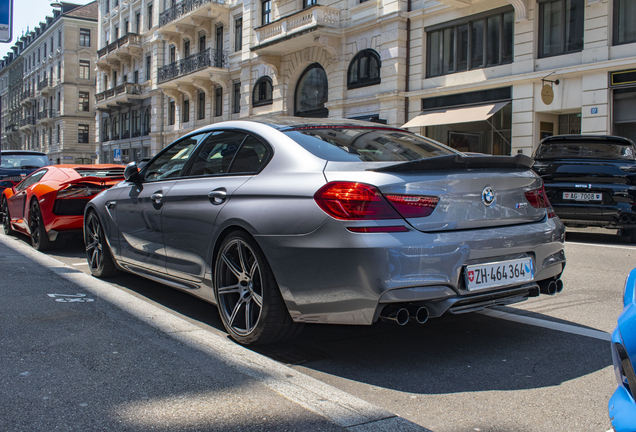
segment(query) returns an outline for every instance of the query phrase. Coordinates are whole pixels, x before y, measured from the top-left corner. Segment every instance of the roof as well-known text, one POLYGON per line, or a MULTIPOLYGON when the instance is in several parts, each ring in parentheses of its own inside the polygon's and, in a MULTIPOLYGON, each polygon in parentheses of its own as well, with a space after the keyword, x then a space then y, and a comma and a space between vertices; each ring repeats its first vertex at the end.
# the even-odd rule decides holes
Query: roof
POLYGON ((68 12, 62 14, 62 16, 69 17, 85 19, 93 20, 98 21, 98 12, 99 12, 97 0, 79 7, 75 8, 68 12))
POLYGON ((354 126, 370 128, 393 129, 400 130, 400 129, 382 124, 359 120, 349 119, 321 118, 306 118, 289 116, 275 115, 265 115, 263 116, 257 116, 236 120, 237 122, 244 121, 249 121, 261 123, 272 127, 279 130, 300 128, 303 127, 315 127, 324 126, 328 127, 339 126, 354 126))

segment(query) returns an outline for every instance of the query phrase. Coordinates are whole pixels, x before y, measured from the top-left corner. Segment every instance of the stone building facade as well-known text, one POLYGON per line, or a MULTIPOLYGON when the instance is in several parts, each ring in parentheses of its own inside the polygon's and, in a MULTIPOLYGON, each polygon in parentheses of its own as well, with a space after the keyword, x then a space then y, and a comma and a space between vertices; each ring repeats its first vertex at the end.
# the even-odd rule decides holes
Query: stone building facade
POLYGON ((495 154, 531 153, 543 136, 560 133, 618 134, 634 138, 636 103, 636 36, 626 17, 635 17, 634 0, 541 0, 537 3, 524 0, 406 0, 336 0, 318 4, 315 0, 179 0, 99 0, 99 17, 96 106, 100 160, 125 162, 152 155, 183 134, 210 123, 268 114, 298 116, 356 118, 401 126, 408 122, 411 129, 463 150, 495 154), (553 94, 542 98, 541 91, 553 94))
POLYGON ((94 100, 95 90, 94 70, 96 61, 97 5, 96 1, 83 6, 65 3, 35 29, 23 35, 0 64, 0 94, 2 98, 2 138, 3 148, 16 148, 46 152, 52 163, 94 163, 97 157, 94 150, 96 145, 94 100))

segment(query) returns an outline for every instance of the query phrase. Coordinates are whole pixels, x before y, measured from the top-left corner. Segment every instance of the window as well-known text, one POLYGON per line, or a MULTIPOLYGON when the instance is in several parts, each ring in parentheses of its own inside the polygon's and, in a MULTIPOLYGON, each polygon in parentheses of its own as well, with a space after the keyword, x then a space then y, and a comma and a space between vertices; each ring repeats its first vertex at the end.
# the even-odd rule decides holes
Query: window
POLYGON ((297 85, 295 93, 295 116, 306 117, 328 117, 328 109, 324 106, 328 99, 328 83, 327 76, 324 70, 317 62, 308 67, 303 73, 297 85))
POLYGON ((576 113, 572 114, 565 114, 559 115, 559 135, 568 134, 574 134, 576 135, 581 134, 581 113, 576 113))
POLYGON ((317 0, 303 0, 303 7, 306 8, 314 5, 317 4, 317 0))
POLYGON ((175 123, 175 103, 174 99, 169 101, 168 114, 168 124, 170 125, 174 125, 175 123))
MULTIPOLYGON (((144 128, 143 135, 149 135, 151 130, 151 112, 150 108, 145 109, 144 120, 144 128)), ((173 123, 174 125, 174 120, 173 123)))
POLYGON ((216 87, 215 90, 215 116, 221 116, 222 114, 222 88, 220 87, 216 87))
POLYGON ((186 164, 193 152, 199 144, 208 134, 203 133, 201 134, 188 137, 174 143, 161 152, 148 166, 145 170, 145 176, 144 180, 148 181, 152 181, 178 177, 181 175, 181 171, 186 164))
POLYGON ((84 92, 80 91, 79 94, 79 111, 85 111, 85 112, 89 111, 89 92, 84 92))
POLYGON ((45 42, 43 45, 43 55, 45 59, 47 55, 47 45, 45 42))
POLYGON ((147 23, 148 27, 147 27, 149 31, 152 28, 153 24, 153 5, 151 4, 149 5, 148 6, 148 18, 147 16, 148 21, 147 23))
POLYGON ((118 7, 119 3, 119 0, 113 0, 114 4, 113 3, 113 7, 118 7))
POLYGON ((62 62, 58 61, 57 68, 57 77, 61 82, 62 78, 61 67, 61 63, 62 62))
POLYGON ((58 48, 61 48, 62 38, 62 30, 59 30, 58 35, 58 48))
POLYGON ((452 25, 437 26, 431 30, 427 29, 428 55, 428 63, 427 77, 434 77, 489 66, 511 63, 513 59, 514 11, 507 8, 498 11, 469 17, 464 21, 459 21, 452 25))
POLYGON ((243 22, 242 17, 239 17, 235 18, 235 29, 234 50, 235 52, 240 51, 242 48, 242 30, 243 22))
POLYGON ((267 76, 258 79, 254 87, 252 104, 254 107, 268 105, 273 103, 273 97, 272 95, 273 87, 271 78, 267 76))
POLYGON ((175 46, 171 45, 169 48, 169 62, 171 63, 175 63, 176 61, 176 50, 175 46))
POLYGON ((636 1, 632 0, 614 0, 613 41, 614 45, 636 42, 636 27, 633 22, 636 15, 636 1))
POLYGON ((581 51, 583 47, 584 17, 585 0, 553 0, 543 2, 539 4, 539 57, 546 57, 581 51))
POLYGON ((149 54, 146 58, 145 74, 146 80, 150 80, 151 76, 151 57, 149 54))
POLYGON ((81 143, 89 143, 89 125, 85 124, 79 124, 78 127, 78 142, 81 143))
POLYGON ((120 121, 119 115, 114 115, 112 121, 112 140, 116 140, 120 139, 120 121))
POLYGON ((129 32, 129 20, 125 20, 124 25, 124 35, 127 35, 129 32))
POLYGON ((104 3, 105 5, 104 9, 105 14, 108 14, 110 11, 110 0, 106 0, 104 3))
POLYGON ((113 33, 114 35, 114 41, 117 41, 119 38, 119 27, 115 25, 113 33))
POLYGON ((262 18, 261 25, 265 25, 270 23, 271 19, 271 0, 266 0, 261 2, 262 8, 262 18))
POLYGON ((133 83, 138 84, 139 82, 139 74, 138 70, 135 70, 133 74, 133 83))
POLYGON ((90 79, 90 61, 86 60, 80 60, 79 63, 79 78, 87 80, 90 79))
POLYGON ((109 141, 110 139, 110 121, 109 117, 105 117, 102 123, 102 141, 109 141))
POLYGON ((135 26, 136 32, 138 35, 141 31, 141 22, 140 13, 138 10, 135 15, 135 26))
POLYGON ((213 175, 227 173, 257 173, 269 159, 270 153, 269 148, 256 138, 242 133, 227 131, 217 131, 212 133, 195 157, 189 176, 213 175))
POLYGON ((130 138, 130 114, 131 113, 127 112, 121 114, 121 122, 122 134, 121 138, 123 139, 130 138))
POLYGON ((233 86, 233 113, 240 113, 240 93, 241 91, 240 86, 240 82, 235 82, 233 86))
POLYGON ((203 92, 199 92, 198 97, 198 119, 200 120, 205 118, 205 93, 203 92))
POLYGON ((189 100, 184 100, 182 106, 182 122, 185 123, 189 122, 189 117, 190 111, 189 100))
POLYGON ((349 66, 348 73, 348 88, 350 89, 379 84, 381 83, 380 72, 381 62, 380 57, 376 51, 369 49, 361 51, 354 57, 349 66))
POLYGON ((205 51, 206 47, 206 36, 204 33, 199 35, 199 39, 198 52, 201 53, 205 51))
POLYGON ((141 133, 141 120, 140 111, 135 109, 132 113, 132 137, 139 137, 141 133))
POLYGON ((84 29, 80 28, 80 37, 79 44, 80 46, 89 47, 91 46, 90 37, 90 29, 84 29))
POLYGON ((189 40, 185 40, 184 43, 184 58, 186 58, 190 56, 190 42, 189 40))

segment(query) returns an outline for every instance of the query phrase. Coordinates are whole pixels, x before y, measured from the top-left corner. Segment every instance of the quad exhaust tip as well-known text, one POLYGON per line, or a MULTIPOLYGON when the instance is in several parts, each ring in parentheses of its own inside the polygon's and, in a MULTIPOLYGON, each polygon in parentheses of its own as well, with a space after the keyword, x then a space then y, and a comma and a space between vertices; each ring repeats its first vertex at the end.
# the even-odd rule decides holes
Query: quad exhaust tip
POLYGON ((540 292, 543 294, 554 295, 563 291, 563 283, 560 278, 556 280, 553 280, 546 284, 542 284, 540 288, 540 292))
POLYGON ((409 320, 409 312, 406 308, 402 307, 392 306, 386 306, 382 311, 380 317, 383 321, 388 322, 392 322, 402 326, 407 324, 409 320))
POLYGON ((419 324, 423 324, 427 322, 429 317, 429 312, 426 307, 411 306, 409 309, 409 317, 419 324))

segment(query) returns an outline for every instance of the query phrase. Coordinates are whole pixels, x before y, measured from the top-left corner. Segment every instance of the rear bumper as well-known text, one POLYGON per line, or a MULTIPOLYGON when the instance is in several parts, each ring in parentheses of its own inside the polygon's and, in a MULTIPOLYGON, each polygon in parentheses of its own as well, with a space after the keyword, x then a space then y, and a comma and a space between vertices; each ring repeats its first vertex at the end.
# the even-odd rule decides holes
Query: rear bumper
POLYGON ((295 321, 348 324, 371 324, 376 321, 382 308, 391 303, 424 303, 431 308, 431 317, 438 316, 449 310, 454 313, 473 310, 479 304, 483 307, 523 300, 539 290, 536 282, 560 276, 566 262, 563 253, 564 227, 557 217, 537 223, 495 228, 449 232, 425 233, 413 230, 405 233, 379 234, 354 234, 346 230, 346 226, 354 226, 341 221, 329 220, 313 233, 301 236, 260 236, 256 238, 270 264, 292 317, 295 321), (535 270, 535 281, 527 283, 475 292, 466 291, 463 280, 463 269, 465 265, 513 259, 521 256, 532 256, 535 270))
POLYGON ((609 206, 574 204, 553 204, 553 208, 555 212, 566 226, 591 226, 611 228, 636 228, 636 212, 633 211, 631 205, 609 206))

